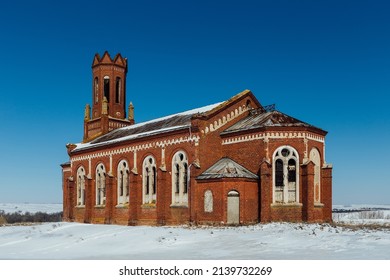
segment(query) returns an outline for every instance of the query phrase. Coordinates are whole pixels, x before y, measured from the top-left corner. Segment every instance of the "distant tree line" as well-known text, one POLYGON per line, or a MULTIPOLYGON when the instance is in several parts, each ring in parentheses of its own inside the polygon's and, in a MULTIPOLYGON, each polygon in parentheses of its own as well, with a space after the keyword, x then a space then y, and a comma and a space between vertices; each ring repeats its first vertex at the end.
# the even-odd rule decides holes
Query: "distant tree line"
POLYGON ((58 222, 62 221, 62 212, 50 213, 50 214, 42 212, 31 213, 29 212, 22 213, 22 212, 7 213, 6 214, 4 210, 0 210, 0 225, 3 224, 27 223, 53 222, 58 222))

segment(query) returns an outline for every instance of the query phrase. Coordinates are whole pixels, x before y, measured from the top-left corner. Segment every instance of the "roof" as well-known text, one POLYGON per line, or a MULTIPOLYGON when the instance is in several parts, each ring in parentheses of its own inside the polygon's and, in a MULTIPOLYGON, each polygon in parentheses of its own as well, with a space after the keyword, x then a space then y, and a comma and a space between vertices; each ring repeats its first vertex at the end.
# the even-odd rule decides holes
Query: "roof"
POLYGON ((203 180, 208 179, 231 178, 239 178, 258 179, 258 176, 247 169, 241 165, 231 159, 227 157, 222 158, 209 168, 197 177, 196 179, 203 180))
POLYGON ((287 115, 279 111, 275 110, 270 112, 266 112, 254 109, 250 113, 247 117, 241 120, 224 131, 220 134, 226 134, 236 132, 244 131, 258 128, 273 127, 302 127, 311 128, 323 131, 323 130, 307 123, 287 115))
POLYGON ((191 119, 194 115, 201 114, 211 111, 220 105, 222 102, 210 105, 175 114, 148 121, 116 129, 89 142, 76 144, 76 148, 72 151, 78 151, 101 146, 118 142, 145 137, 162 133, 180 130, 191 126, 191 119))

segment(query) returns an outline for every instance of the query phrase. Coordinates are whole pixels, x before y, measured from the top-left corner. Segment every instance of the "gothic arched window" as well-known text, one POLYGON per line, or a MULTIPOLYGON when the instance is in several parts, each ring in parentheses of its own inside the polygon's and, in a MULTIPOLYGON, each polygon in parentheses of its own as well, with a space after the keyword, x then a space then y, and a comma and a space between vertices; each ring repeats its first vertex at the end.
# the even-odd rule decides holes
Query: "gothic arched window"
POLYGON ((285 204, 290 203, 299 203, 299 161, 298 152, 293 148, 289 146, 282 146, 277 149, 274 154, 273 159, 273 172, 274 176, 273 185, 273 203, 281 203, 285 204))
POLYGON ((117 180, 118 184, 117 193, 118 200, 117 204, 120 205, 124 204, 129 203, 129 170, 127 161, 123 160, 118 164, 118 169, 117 180))
POLYGON ((77 206, 84 206, 85 204, 85 171, 83 167, 79 167, 77 171, 77 206))
POLYGON ((186 153, 183 151, 179 151, 173 156, 172 161, 172 205, 187 205, 188 203, 188 161, 186 153))
POLYGON ((150 156, 149 156, 144 159, 143 164, 143 170, 142 174, 143 178, 143 203, 146 204, 155 204, 156 202, 157 180, 157 176, 156 163, 154 157, 150 156))
POLYGON ((106 175, 105 168, 103 164, 101 163, 97 166, 96 171, 96 175, 95 179, 96 185, 96 205, 105 205, 106 201, 106 195, 105 197, 106 189, 105 183, 106 175))

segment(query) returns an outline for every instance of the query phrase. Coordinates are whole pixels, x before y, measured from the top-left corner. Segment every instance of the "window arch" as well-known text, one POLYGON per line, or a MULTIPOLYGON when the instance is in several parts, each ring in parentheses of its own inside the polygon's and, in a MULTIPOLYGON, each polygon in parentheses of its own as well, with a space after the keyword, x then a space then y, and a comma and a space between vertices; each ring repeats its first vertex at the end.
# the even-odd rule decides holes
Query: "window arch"
POLYGON ((78 168, 77 173, 77 206, 85 206, 85 171, 83 167, 82 166, 78 168))
POLYGON ((123 160, 119 162, 117 170, 118 174, 117 175, 118 186, 117 187, 117 203, 118 205, 122 205, 128 203, 129 203, 129 171, 128 164, 126 160, 123 160))
POLYGON ((105 205, 106 201, 106 195, 105 197, 106 191, 106 184, 105 186, 106 173, 104 165, 101 163, 97 166, 96 171, 96 176, 95 180, 96 184, 96 205, 105 205))
POLYGON ((172 159, 172 205, 188 205, 188 159, 186 153, 183 151, 179 151, 175 153, 172 159))
POLYGON ((155 204, 156 202, 157 180, 157 175, 156 162, 153 156, 149 156, 144 159, 143 164, 143 203, 146 204, 155 204))
POLYGON ((295 149, 290 146, 283 146, 278 148, 275 152, 273 156, 273 172, 274 176, 273 185, 273 203, 280 203, 284 204, 291 203, 299 203, 299 157, 298 153, 295 149))
POLYGON ((314 164, 314 203, 320 203, 321 199, 321 164, 320 155, 319 151, 315 148, 312 148, 310 152, 310 159, 314 164))

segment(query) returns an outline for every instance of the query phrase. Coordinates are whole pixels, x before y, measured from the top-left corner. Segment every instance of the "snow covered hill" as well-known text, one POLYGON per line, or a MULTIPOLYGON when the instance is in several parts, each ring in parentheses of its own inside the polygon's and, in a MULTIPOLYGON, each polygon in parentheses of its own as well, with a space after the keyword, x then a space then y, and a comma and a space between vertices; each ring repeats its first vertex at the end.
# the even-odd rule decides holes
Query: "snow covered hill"
POLYGON ((71 223, 50 223, 41 225, 25 226, 6 226, 0 227, 0 259, 390 259, 390 229, 374 230, 363 229, 355 230, 327 225, 276 223, 242 227, 211 228, 173 227, 151 227, 139 226, 135 227, 111 225, 98 225, 71 223))
POLYGON ((32 213, 41 212, 50 214, 51 213, 55 213, 60 212, 64 209, 62 209, 62 204, 58 203, 45 204, 29 203, 0 203, 0 211, 2 210, 6 213, 12 213, 16 212, 25 213, 27 212, 32 213))

